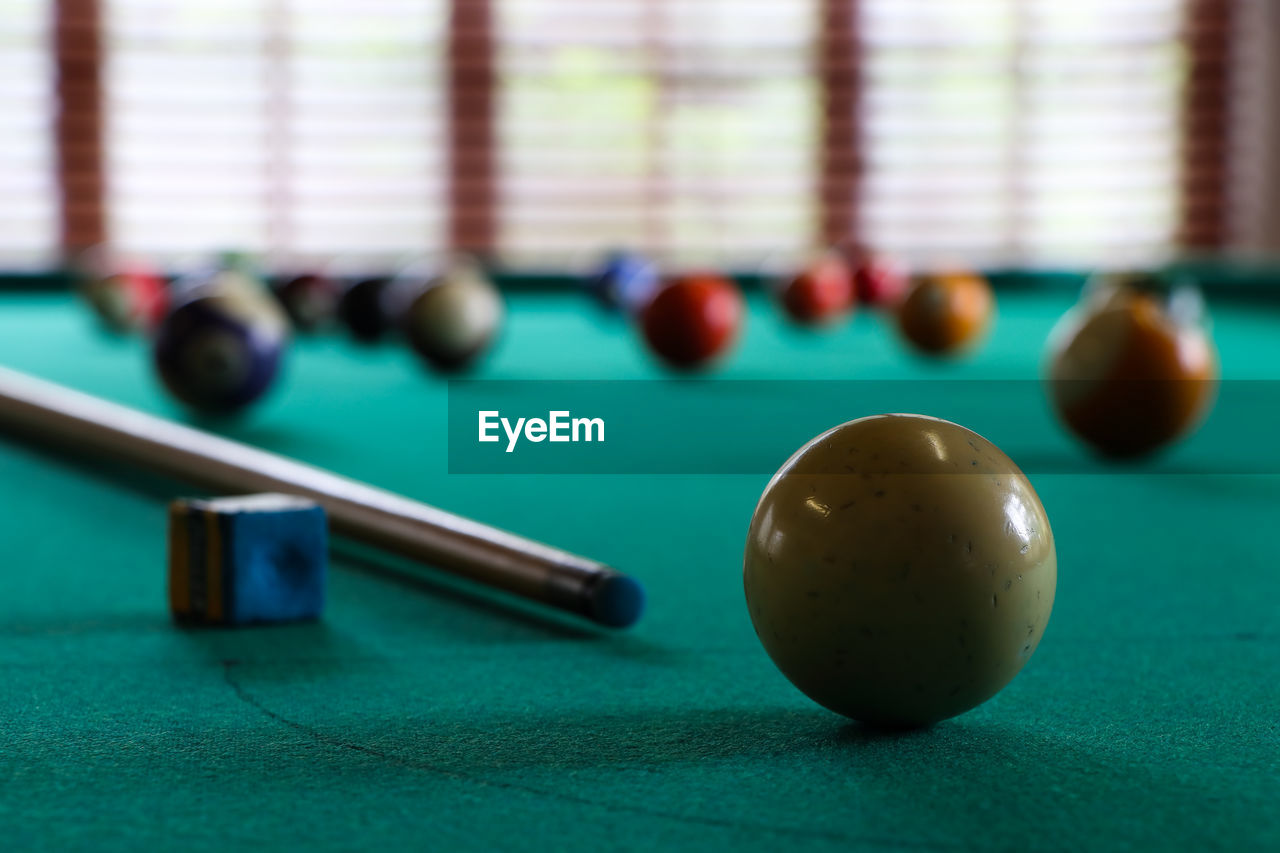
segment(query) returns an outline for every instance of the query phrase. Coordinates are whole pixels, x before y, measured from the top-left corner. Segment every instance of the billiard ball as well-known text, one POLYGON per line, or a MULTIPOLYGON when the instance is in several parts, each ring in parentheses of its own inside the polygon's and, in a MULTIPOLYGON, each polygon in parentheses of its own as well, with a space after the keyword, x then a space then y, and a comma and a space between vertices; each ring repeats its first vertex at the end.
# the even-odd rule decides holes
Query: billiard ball
POLYGON ((994 310, 994 297, 987 281, 978 275, 966 273, 929 273, 913 277, 909 290, 898 309, 898 326, 903 337, 919 351, 932 355, 949 355, 959 353, 974 346, 989 326, 994 310))
POLYGON ((371 276, 354 279, 343 290, 337 303, 337 317, 355 341, 368 344, 375 343, 385 337, 394 324, 385 304, 385 293, 392 279, 385 276, 371 276))
POLYGON ((1219 372, 1216 348, 1204 320, 1202 303, 1195 288, 1177 287, 1162 295, 1131 276, 1092 283, 1080 305, 1064 316, 1051 334, 1048 349, 1047 392, 1058 417, 1071 433, 1104 456, 1122 458, 1148 454, 1187 434, 1204 419, 1214 400, 1219 372))
POLYGON ((878 727, 922 726, 957 715, 993 697, 1019 672, 1038 646, 1050 616, 1056 588, 1056 550, 1048 517, 1032 485, 1008 456, 980 435, 954 423, 921 415, 893 414, 860 418, 829 430, 804 445, 776 473, 764 491, 751 520, 744 557, 744 584, 750 619, 765 650, 783 674, 806 695, 832 711, 878 727))
POLYGON ((778 299, 788 317, 797 323, 808 326, 831 324, 853 312, 856 301, 852 272, 843 258, 834 252, 825 252, 811 259, 797 272, 782 279, 777 290, 778 299))
POLYGON ((234 296, 240 300, 265 306, 264 311, 279 313, 276 302, 265 282, 260 278, 241 268, 233 268, 214 265, 196 269, 178 276, 171 288, 171 308, 175 309, 185 302, 204 297, 221 294, 234 296))
POLYGON ((325 326, 335 317, 340 290, 336 282, 328 276, 320 273, 304 273, 296 275, 283 276, 274 283, 273 292, 288 316, 294 328, 302 332, 313 332, 325 326))
POLYGON ((608 257, 602 267, 587 279, 587 288, 602 305, 630 316, 640 313, 661 285, 657 266, 640 255, 629 252, 615 252, 608 257))
POLYGON ((169 306, 169 290, 165 279, 151 267, 139 260, 116 262, 109 258, 104 250, 92 250, 79 260, 74 271, 80 292, 105 328, 118 333, 153 330, 164 316, 169 306))
POLYGON ((454 260, 444 271, 427 281, 418 293, 408 300, 400 318, 401 329, 413 350, 430 366, 440 371, 459 371, 469 367, 490 348, 500 329, 505 312, 501 294, 476 263, 454 260))
POLYGON ((160 378, 170 393, 182 403, 203 414, 229 414, 244 408, 262 396, 272 384, 279 370, 287 344, 287 320, 280 309, 269 301, 250 298, 233 289, 193 297, 177 306, 161 323, 154 342, 153 361, 160 378))
POLYGON ((892 309, 898 305, 906 294, 910 281, 908 274, 900 264, 886 256, 859 249, 851 255, 850 262, 852 267, 856 298, 859 303, 868 307, 892 309))
POLYGON ((742 296, 735 284, 719 274, 704 272, 679 275, 662 287, 645 308, 640 319, 643 335, 650 349, 669 366, 680 369, 691 369, 704 366, 727 350, 735 340, 743 321, 744 307, 742 296))

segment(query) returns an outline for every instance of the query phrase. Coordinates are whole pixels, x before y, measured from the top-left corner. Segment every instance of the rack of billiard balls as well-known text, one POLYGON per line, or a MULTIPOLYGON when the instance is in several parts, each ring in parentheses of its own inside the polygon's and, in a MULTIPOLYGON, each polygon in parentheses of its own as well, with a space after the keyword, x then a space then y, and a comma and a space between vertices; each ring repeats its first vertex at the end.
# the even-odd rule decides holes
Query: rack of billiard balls
MULTIPOLYGON (((291 329, 308 334, 337 321, 355 340, 371 344, 398 334, 432 370, 450 373, 468 369, 481 360, 499 334, 505 313, 502 296, 479 263, 464 256, 405 268, 396 274, 338 277, 315 272, 277 276, 269 285, 242 265, 224 263, 180 278, 166 288, 159 273, 135 261, 111 267, 98 254, 82 277, 82 290, 108 327, 151 331, 156 371, 173 396, 196 411, 217 414, 239 411, 265 395, 278 372, 291 329)), ((1133 456, 1155 451, 1189 432, 1209 410, 1219 369, 1202 302, 1193 287, 1153 274, 1098 275, 1049 341, 1047 392, 1056 414, 1072 434, 1106 457, 1133 456)), ((995 313, 996 298, 986 278, 969 271, 926 271, 908 275, 889 258, 860 249, 819 251, 772 278, 771 292, 780 314, 801 328, 831 327, 847 320, 860 305, 886 313, 909 348, 933 359, 970 353, 985 339, 995 313)), ((706 370, 728 358, 746 316, 744 296, 733 279, 715 270, 665 271, 639 253, 617 252, 585 282, 600 304, 628 318, 658 362, 675 371, 706 370)))
MULTIPOLYGON (((994 294, 984 277, 967 271, 928 271, 909 276, 902 265, 881 254, 860 248, 819 250, 764 275, 779 313, 791 324, 804 329, 831 329, 848 320, 861 305, 893 317, 904 342, 916 351, 934 357, 954 357, 975 349, 989 328, 995 305, 994 294)), ((681 371, 704 370, 725 360, 739 334, 745 315, 743 296, 732 279, 712 269, 689 270, 663 275, 655 263, 633 252, 614 252, 586 281, 587 288, 605 308, 633 319, 647 347, 665 367, 681 371)))
MULTIPOLYGON (((1060 321, 1047 344, 1046 394, 1055 414, 1070 433, 1105 458, 1147 456, 1188 434, 1205 418, 1213 402, 1220 368, 1204 304, 1196 285, 1164 272, 1104 272, 1091 278, 1077 305, 1060 321)), ((926 358, 947 359, 973 352, 987 336, 997 307, 994 292, 985 277, 966 270, 927 270, 908 275, 901 264, 863 248, 817 251, 803 261, 771 275, 774 302, 788 321, 802 328, 830 328, 846 321, 861 304, 890 316, 904 343, 926 358)), ((649 350, 666 366, 677 371, 703 370, 725 359, 738 335, 745 315, 742 295, 731 279, 712 270, 660 275, 655 264, 636 253, 616 252, 585 283, 604 307, 633 319, 649 350)))
POLYGON ((499 334, 505 312, 501 294, 477 263, 461 255, 436 264, 410 266, 393 275, 336 276, 314 271, 265 278, 242 262, 222 261, 177 277, 170 283, 155 269, 135 260, 110 263, 97 251, 76 269, 80 291, 105 326, 115 332, 141 332, 151 336, 154 367, 169 394, 192 410, 213 416, 241 411, 267 394, 280 370, 292 332, 311 334, 339 323, 355 341, 369 344, 398 336, 434 371, 450 373, 469 369, 483 357, 499 334))

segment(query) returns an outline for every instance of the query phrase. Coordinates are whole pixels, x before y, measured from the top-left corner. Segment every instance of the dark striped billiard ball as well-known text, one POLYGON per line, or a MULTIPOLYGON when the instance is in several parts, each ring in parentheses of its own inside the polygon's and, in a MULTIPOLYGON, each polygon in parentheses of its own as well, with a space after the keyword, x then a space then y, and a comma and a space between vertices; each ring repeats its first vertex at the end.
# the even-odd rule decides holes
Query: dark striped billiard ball
POLYGON ((287 321, 280 309, 268 300, 251 298, 232 289, 194 297, 175 308, 160 325, 154 343, 154 365, 166 389, 178 400, 195 411, 207 414, 229 414, 244 408, 258 399, 269 389, 279 370, 287 344, 287 321))

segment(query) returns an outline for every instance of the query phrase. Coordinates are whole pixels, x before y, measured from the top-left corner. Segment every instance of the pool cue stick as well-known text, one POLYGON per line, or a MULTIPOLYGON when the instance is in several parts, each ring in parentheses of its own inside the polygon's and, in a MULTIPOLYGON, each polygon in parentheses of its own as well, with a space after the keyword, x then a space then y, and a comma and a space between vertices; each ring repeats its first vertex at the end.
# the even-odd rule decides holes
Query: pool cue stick
POLYGON ((154 416, 0 366, 0 427, 28 434, 41 441, 100 454, 176 478, 196 486, 223 493, 283 492, 310 498, 326 509, 333 531, 524 598, 580 615, 610 627, 627 627, 640 616, 644 593, 636 581, 601 563, 556 549, 300 462, 154 416))

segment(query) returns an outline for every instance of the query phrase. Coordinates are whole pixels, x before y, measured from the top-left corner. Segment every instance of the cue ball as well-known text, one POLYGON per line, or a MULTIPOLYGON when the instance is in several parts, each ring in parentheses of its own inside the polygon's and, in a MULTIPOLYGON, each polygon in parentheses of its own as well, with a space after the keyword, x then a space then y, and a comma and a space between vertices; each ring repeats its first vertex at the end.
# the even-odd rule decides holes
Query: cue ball
POLYGON ((270 387, 278 372, 287 343, 287 320, 281 310, 273 304, 232 290, 195 297, 183 302, 164 319, 157 332, 153 352, 154 364, 164 385, 174 397, 194 410, 208 414, 228 414, 244 408, 262 396, 270 387))
POLYGON ((1048 622, 1056 588, 1056 556, 1053 535, 1043 506, 1027 478, 1003 452, 976 433, 951 422, 919 415, 892 414, 866 417, 843 424, 811 440, 787 461, 768 484, 751 519, 744 561, 744 585, 751 621, 770 658, 794 685, 825 708, 868 724, 887 727, 922 726, 960 714, 991 698, 1015 676, 1035 651, 1048 622))
POLYGON ((414 351, 430 366, 440 371, 458 371, 468 368, 489 349, 500 330, 505 313, 503 300, 498 290, 473 262, 455 262, 448 270, 427 282, 424 288, 407 302, 400 319, 405 336, 414 351))
POLYGON ((987 330, 994 310, 994 299, 990 286, 983 277, 967 273, 931 273, 915 276, 898 312, 899 328, 903 336, 919 351, 932 355, 956 354, 974 345, 987 330))
POLYGON ((687 370, 703 367, 727 351, 736 338, 743 321, 744 306, 741 294, 733 282, 716 273, 694 273, 677 276, 652 298, 641 315, 641 328, 649 348, 670 367, 687 370))
POLYGON ((1212 405, 1220 373, 1215 345, 1203 322, 1203 306, 1195 288, 1176 288, 1165 298, 1138 289, 1122 278, 1111 284, 1090 287, 1082 304, 1063 317, 1050 336, 1047 391, 1058 417, 1075 436, 1106 457, 1121 458, 1146 455, 1189 433, 1204 419, 1212 405))

